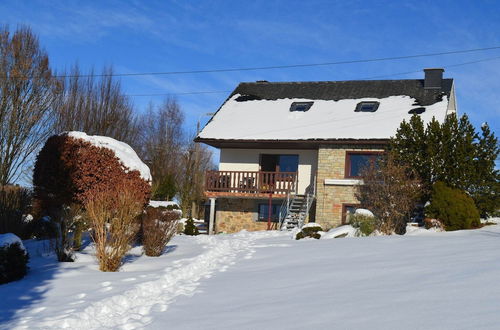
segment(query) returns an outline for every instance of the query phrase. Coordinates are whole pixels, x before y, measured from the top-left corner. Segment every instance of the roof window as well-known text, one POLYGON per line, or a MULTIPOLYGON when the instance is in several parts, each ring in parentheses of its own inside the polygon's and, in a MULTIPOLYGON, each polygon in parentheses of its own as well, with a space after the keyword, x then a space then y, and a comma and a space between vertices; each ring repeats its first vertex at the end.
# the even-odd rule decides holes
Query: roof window
POLYGON ((374 112, 378 109, 379 105, 379 102, 374 101, 368 102, 362 101, 364 102, 359 102, 356 107, 355 112, 374 112))
POLYGON ((418 108, 414 108, 408 111, 409 114, 417 114, 419 115, 426 111, 425 107, 416 107, 418 108))
POLYGON ((290 110, 291 112, 296 111, 306 112, 307 111, 310 109, 314 102, 293 102, 290 107, 290 110))

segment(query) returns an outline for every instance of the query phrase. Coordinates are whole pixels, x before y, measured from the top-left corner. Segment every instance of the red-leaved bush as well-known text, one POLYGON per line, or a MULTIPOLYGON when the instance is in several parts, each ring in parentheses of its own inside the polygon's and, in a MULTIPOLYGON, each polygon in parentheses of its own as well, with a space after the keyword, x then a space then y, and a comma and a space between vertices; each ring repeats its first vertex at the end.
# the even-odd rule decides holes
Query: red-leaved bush
POLYGON ((112 150, 92 145, 90 142, 65 135, 56 135, 49 138, 37 157, 35 165, 33 179, 35 196, 41 203, 40 207, 48 210, 53 207, 58 208, 62 205, 68 205, 72 203, 84 205, 98 192, 107 191, 117 186, 136 192, 135 196, 140 196, 142 204, 146 205, 149 199, 151 188, 150 184, 143 179, 138 171, 125 168, 112 150))
MULTIPOLYGON (((74 242, 78 237, 78 228, 82 227, 78 221, 83 220, 82 216, 74 215, 70 217, 64 216, 67 209, 72 205, 80 206, 86 208, 90 201, 95 201, 95 197, 113 191, 133 197, 134 203, 144 207, 148 202, 151 191, 150 183, 142 178, 139 171, 126 168, 112 150, 94 145, 87 141, 66 135, 56 135, 49 138, 39 153, 36 159, 33 178, 35 203, 34 201, 35 213, 40 217, 46 215, 50 216, 56 232, 56 244, 60 245, 55 248, 59 261, 71 261, 74 242)), ((112 204, 106 204, 112 212, 121 206, 115 204, 112 199, 112 204)))

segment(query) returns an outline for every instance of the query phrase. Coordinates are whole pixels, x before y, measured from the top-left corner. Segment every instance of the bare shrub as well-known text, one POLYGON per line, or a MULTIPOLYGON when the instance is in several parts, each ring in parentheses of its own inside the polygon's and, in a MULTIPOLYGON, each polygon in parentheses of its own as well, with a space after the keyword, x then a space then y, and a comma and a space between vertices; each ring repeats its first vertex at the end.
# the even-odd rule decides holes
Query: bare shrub
POLYGON ((180 216, 179 212, 166 209, 162 207, 148 207, 143 213, 141 218, 143 235, 142 234, 144 252, 148 256, 160 256, 162 253, 166 245, 175 234, 176 234, 178 221, 180 216))
POLYGON ((405 231, 406 223, 410 218, 412 212, 415 208, 420 197, 422 188, 419 180, 413 170, 406 166, 396 163, 391 155, 377 164, 372 164, 364 169, 362 176, 363 178, 363 184, 357 186, 356 196, 361 203, 361 207, 369 210, 375 215, 375 225, 376 229, 386 234, 398 233, 402 235, 405 231))
POLYGON ((67 206, 64 205, 55 216, 52 220, 52 222, 55 227, 55 231, 56 235, 54 241, 54 247, 58 260, 62 262, 69 262, 74 261, 73 254, 73 248, 75 244, 75 231, 81 224, 83 211, 80 205, 76 204, 71 204, 67 206))
POLYGON ((91 236, 95 244, 97 258, 99 263, 99 267, 101 271, 117 271, 121 265, 123 258, 127 251, 131 248, 131 244, 135 238, 139 229, 139 223, 137 218, 143 207, 141 196, 136 191, 125 189, 122 185, 108 190, 94 193, 88 200, 85 205, 86 210, 92 227, 92 232, 91 236))

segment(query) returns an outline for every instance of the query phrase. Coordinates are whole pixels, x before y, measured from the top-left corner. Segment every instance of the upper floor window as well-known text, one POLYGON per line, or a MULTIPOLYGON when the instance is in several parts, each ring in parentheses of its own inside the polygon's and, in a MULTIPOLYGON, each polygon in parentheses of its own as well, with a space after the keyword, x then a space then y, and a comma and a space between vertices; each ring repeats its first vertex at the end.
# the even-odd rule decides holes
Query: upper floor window
POLYGON ((359 102, 356 107, 355 112, 374 112, 378 109, 379 105, 379 102, 373 101, 369 102, 365 101, 361 102, 359 102))
POLYGON ((290 107, 290 110, 291 112, 296 111, 300 111, 304 112, 309 110, 313 104, 315 102, 293 102, 290 107))
POLYGON ((281 154, 283 155, 275 154, 260 154, 260 171, 283 172, 298 172, 299 156, 297 155, 291 155, 281 154))
POLYGON ((347 152, 346 157, 346 168, 345 177, 352 178, 357 178, 361 177, 363 170, 372 164, 376 164, 376 163, 380 158, 383 154, 383 152, 369 151, 350 151, 352 152, 347 152))

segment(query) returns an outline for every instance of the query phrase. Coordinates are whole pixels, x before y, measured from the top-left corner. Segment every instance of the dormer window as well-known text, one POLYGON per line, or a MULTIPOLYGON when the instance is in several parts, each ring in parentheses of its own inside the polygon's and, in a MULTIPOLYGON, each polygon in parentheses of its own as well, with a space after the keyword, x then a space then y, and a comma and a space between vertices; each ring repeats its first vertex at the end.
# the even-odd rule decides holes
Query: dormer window
POLYGON ((373 101, 369 102, 363 101, 364 102, 359 102, 356 107, 355 112, 374 112, 378 109, 379 105, 379 102, 373 101))
POLYGON ((291 112, 296 111, 306 112, 307 111, 310 109, 314 102, 293 102, 290 107, 290 110, 291 112))

